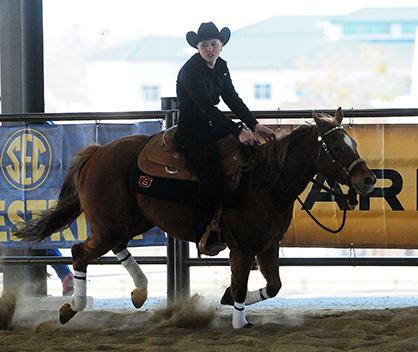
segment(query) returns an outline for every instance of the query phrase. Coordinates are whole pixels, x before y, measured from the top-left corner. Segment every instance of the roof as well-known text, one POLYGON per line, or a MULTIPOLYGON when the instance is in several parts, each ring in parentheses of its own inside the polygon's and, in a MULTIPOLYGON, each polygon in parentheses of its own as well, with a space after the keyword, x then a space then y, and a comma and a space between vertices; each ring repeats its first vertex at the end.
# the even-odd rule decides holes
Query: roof
POLYGON ((90 57, 89 61, 121 61, 144 60, 183 60, 189 56, 194 50, 186 42, 185 38, 173 37, 147 37, 137 41, 131 42, 90 57))
POLYGON ((224 49, 222 57, 229 61, 229 66, 235 68, 268 68, 292 66, 295 57, 299 57, 303 53, 330 40, 324 33, 320 25, 326 18, 322 16, 277 16, 233 32, 231 40, 224 49))
MULTIPOLYGON (((225 47, 221 56, 229 62, 229 67, 240 68, 255 68, 282 67, 291 64, 293 58, 301 53, 329 40, 318 25, 326 17, 312 16, 277 16, 233 32, 231 41, 225 47)), ((147 37, 104 52, 91 57, 89 61, 124 61, 147 60, 174 60, 185 61, 196 51, 188 45, 184 37, 147 37)))
MULTIPOLYGON (((332 50, 350 49, 357 53, 358 47, 355 43, 348 43, 344 41, 335 42, 325 35, 323 28, 326 23, 351 23, 355 21, 388 21, 392 22, 411 21, 418 23, 418 7, 416 8, 366 8, 348 15, 331 18, 327 16, 276 16, 232 32, 232 38, 222 51, 222 58, 228 61, 229 67, 235 69, 256 68, 290 68, 296 65, 298 59, 303 58, 309 62, 319 62, 320 56, 319 51, 323 52, 324 48, 332 48, 326 51, 332 54, 332 50)), ((160 60, 184 62, 196 51, 187 44, 185 37, 147 37, 107 51, 90 58, 90 61, 137 61, 160 60)), ((391 46, 401 45, 398 52, 394 49, 390 49, 391 56, 396 57, 396 61, 401 60, 403 55, 409 60, 413 52, 413 41, 408 45, 403 45, 395 41, 391 46)), ((369 47, 373 47, 374 43, 368 43, 369 47)))

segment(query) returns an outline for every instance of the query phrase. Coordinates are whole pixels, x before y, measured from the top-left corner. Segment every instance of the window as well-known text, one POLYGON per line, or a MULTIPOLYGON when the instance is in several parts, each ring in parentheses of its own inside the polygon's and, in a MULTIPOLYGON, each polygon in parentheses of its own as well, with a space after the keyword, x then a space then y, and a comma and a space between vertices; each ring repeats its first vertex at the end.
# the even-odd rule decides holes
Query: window
POLYGON ((347 35, 375 35, 390 34, 390 30, 391 30, 390 24, 380 24, 356 23, 354 24, 345 24, 344 27, 344 34, 347 35))
POLYGON ((269 84, 257 84, 253 87, 255 87, 255 99, 271 99, 271 85, 269 84))
POLYGON ((417 23, 405 23, 407 24, 402 24, 402 33, 405 34, 415 34, 417 30, 417 23))
POLYGON ((159 90, 158 86, 143 86, 142 88, 145 101, 155 101, 159 99, 159 90))

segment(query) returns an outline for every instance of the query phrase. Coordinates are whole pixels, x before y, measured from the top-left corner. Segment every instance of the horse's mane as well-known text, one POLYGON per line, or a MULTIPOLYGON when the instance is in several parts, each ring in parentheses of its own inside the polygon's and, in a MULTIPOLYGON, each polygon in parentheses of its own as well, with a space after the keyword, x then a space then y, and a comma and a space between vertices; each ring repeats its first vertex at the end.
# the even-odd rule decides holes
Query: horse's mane
POLYGON ((336 123, 335 118, 329 115, 330 114, 322 113, 318 113, 318 117, 319 116, 321 120, 325 121, 333 125, 337 124, 336 123))
POLYGON ((313 133, 316 129, 316 125, 308 124, 300 126, 293 130, 283 135, 279 138, 275 140, 262 145, 250 146, 246 146, 242 145, 241 150, 243 157, 243 170, 262 170, 257 176, 261 182, 266 182, 270 178, 272 174, 279 175, 284 164, 289 151, 289 147, 292 141, 296 140, 313 133))

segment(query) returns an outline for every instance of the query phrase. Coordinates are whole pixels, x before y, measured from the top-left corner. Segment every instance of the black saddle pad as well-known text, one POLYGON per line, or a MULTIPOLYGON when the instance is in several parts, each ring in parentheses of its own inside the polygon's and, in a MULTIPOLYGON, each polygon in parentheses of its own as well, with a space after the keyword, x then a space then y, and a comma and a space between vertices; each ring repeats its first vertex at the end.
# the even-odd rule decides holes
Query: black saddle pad
POLYGON ((136 166, 132 175, 130 184, 132 189, 137 193, 142 194, 164 200, 180 203, 197 203, 198 185, 198 181, 190 181, 176 180, 152 176, 145 173, 136 166))

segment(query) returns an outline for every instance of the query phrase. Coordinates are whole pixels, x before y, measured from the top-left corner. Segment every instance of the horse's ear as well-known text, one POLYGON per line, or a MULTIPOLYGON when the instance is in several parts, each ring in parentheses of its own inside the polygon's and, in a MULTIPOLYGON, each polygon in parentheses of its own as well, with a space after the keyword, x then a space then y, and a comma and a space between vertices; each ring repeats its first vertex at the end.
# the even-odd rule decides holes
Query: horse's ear
POLYGON ((342 122, 344 115, 343 117, 343 112, 341 107, 339 107, 336 112, 334 117, 336 121, 337 121, 340 126, 342 122))
POLYGON ((312 112, 312 116, 314 120, 317 125, 317 126, 321 126, 322 122, 322 120, 313 110, 312 112))

